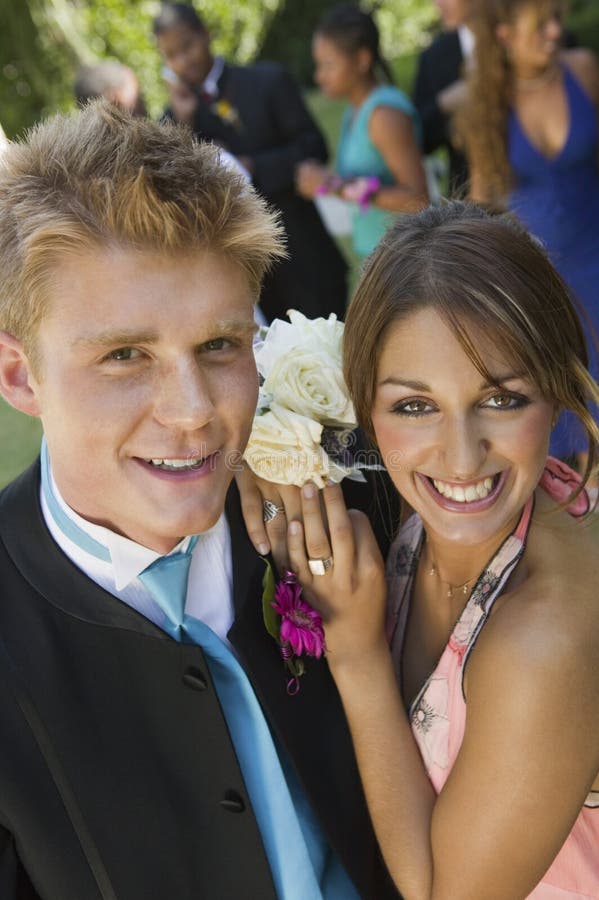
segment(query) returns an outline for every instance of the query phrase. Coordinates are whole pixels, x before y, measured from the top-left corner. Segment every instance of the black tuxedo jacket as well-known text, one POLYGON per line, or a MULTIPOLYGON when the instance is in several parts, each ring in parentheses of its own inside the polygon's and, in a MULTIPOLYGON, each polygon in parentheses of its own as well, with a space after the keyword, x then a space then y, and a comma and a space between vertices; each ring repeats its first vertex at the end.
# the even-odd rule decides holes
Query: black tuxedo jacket
MULTIPOLYGON (((180 644, 87 578, 57 547, 45 526, 39 504, 39 468, 37 463, 0 494, 0 898, 12 900, 267 900, 275 895, 256 822, 201 648, 180 644)), ((251 546, 243 528, 236 491, 230 491, 227 512, 231 529, 236 619, 229 636, 247 672, 277 739, 283 744, 327 835, 365 899, 395 897, 376 851, 343 711, 325 662, 310 660, 297 697, 286 695, 286 679, 276 644, 264 629, 260 605, 264 565, 251 546)))
POLYGON ((193 128, 199 137, 217 142, 236 156, 251 157, 254 184, 271 205, 280 210, 287 235, 289 259, 277 264, 266 280, 261 298, 261 306, 268 318, 285 317, 286 309, 297 308, 309 317, 326 316, 331 312, 344 317, 346 300, 346 264, 334 241, 326 230, 313 203, 301 198, 294 190, 294 174, 297 164, 305 159, 327 160, 327 150, 323 137, 305 105, 298 88, 285 68, 276 63, 262 62, 245 67, 226 65, 218 83, 219 101, 200 101, 193 128), (232 114, 232 119, 219 114, 224 100, 232 114))
POLYGON ((413 94, 414 103, 421 117, 423 130, 423 148, 425 153, 431 153, 440 147, 446 147, 449 157, 449 168, 450 188, 452 192, 461 189, 466 184, 468 176, 466 157, 454 148, 450 136, 451 120, 439 108, 436 99, 438 93, 459 79, 462 75, 463 56, 457 31, 442 32, 419 56, 417 71, 413 94))

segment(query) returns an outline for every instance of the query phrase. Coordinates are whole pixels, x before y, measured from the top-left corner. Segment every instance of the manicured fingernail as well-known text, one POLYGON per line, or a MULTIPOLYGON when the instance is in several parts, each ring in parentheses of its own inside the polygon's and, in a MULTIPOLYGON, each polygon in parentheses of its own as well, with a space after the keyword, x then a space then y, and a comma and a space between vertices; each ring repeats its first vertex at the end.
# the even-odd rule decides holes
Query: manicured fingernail
POLYGON ((315 495, 315 488, 312 483, 308 483, 303 486, 302 491, 303 497, 308 500, 313 498, 315 495))
POLYGON ((258 551, 261 556, 263 556, 267 555, 270 549, 269 545, 266 543, 260 543, 258 546, 258 551))
POLYGON ((299 535, 301 528, 300 523, 296 521, 291 521, 289 524, 289 534, 295 536, 299 535))

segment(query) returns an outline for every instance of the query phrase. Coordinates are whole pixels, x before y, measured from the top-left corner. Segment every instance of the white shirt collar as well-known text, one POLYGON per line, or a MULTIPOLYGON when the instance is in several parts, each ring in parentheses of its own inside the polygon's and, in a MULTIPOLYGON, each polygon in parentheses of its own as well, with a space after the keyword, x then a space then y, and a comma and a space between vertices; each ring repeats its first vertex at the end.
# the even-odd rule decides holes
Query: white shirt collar
MULTIPOLYGON (((50 467, 49 476, 51 490, 57 502, 65 514, 84 532, 107 549, 110 555, 116 589, 121 590, 132 582, 148 566, 163 554, 157 552, 137 543, 126 537, 118 534, 108 528, 91 522, 83 518, 66 503, 61 494, 50 467)), ((186 550, 190 539, 187 535, 167 555, 186 550)), ((224 512, 219 520, 207 534, 226 527, 224 512)), ((43 509, 46 520, 52 519, 51 511, 45 502, 42 493, 43 509)), ((53 527, 52 532, 56 538, 56 531, 53 527)))
POLYGON ((224 58, 221 56, 215 56, 212 67, 202 84, 202 88, 206 93, 215 98, 219 95, 218 82, 222 74, 224 67, 224 58))
POLYGON ((469 62, 473 58, 475 39, 472 30, 466 25, 462 25, 458 27, 457 31, 463 58, 465 62, 469 62))

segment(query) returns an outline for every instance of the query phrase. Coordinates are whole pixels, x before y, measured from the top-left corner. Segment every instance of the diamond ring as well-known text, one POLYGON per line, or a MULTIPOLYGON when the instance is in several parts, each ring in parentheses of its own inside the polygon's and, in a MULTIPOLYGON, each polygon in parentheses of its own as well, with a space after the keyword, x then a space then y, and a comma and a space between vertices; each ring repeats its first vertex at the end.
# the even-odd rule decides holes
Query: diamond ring
POLYGON ((334 561, 332 556, 325 558, 308 559, 308 565, 310 570, 313 575, 324 575, 327 571, 333 567, 334 561))
POLYGON ((278 506, 271 500, 265 499, 263 502, 263 520, 265 524, 272 522, 280 512, 285 512, 284 507, 278 506))

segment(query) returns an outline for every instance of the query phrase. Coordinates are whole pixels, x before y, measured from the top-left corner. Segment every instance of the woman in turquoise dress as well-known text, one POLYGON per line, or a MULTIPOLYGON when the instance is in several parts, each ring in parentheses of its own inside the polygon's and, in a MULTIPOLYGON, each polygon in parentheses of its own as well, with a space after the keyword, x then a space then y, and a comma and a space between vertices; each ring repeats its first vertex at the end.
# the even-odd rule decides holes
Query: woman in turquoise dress
POLYGON ((379 33, 372 17, 352 4, 341 4, 329 12, 318 25, 313 40, 313 52, 316 68, 315 79, 327 97, 348 100, 349 105, 344 114, 338 148, 335 173, 311 160, 298 166, 297 181, 299 192, 309 198, 332 191, 352 203, 352 232, 354 248, 360 256, 365 256, 374 248, 398 212, 415 210, 426 204, 428 198, 425 174, 419 144, 419 128, 414 108, 406 95, 392 84, 391 72, 379 50, 379 33))
MULTIPOLYGON (((598 372, 595 342, 599 326, 599 66, 596 57, 586 49, 561 50, 563 5, 545 0, 480 0, 474 4, 472 25, 476 41, 476 64, 469 78, 470 98, 462 122, 472 172, 471 191, 473 198, 508 206, 547 249, 549 256, 578 301, 595 378, 598 372)), ((571 416, 562 416, 552 437, 552 452, 563 459, 583 452, 584 437, 571 416)), ((546 314, 551 315, 550 297, 546 314)))

